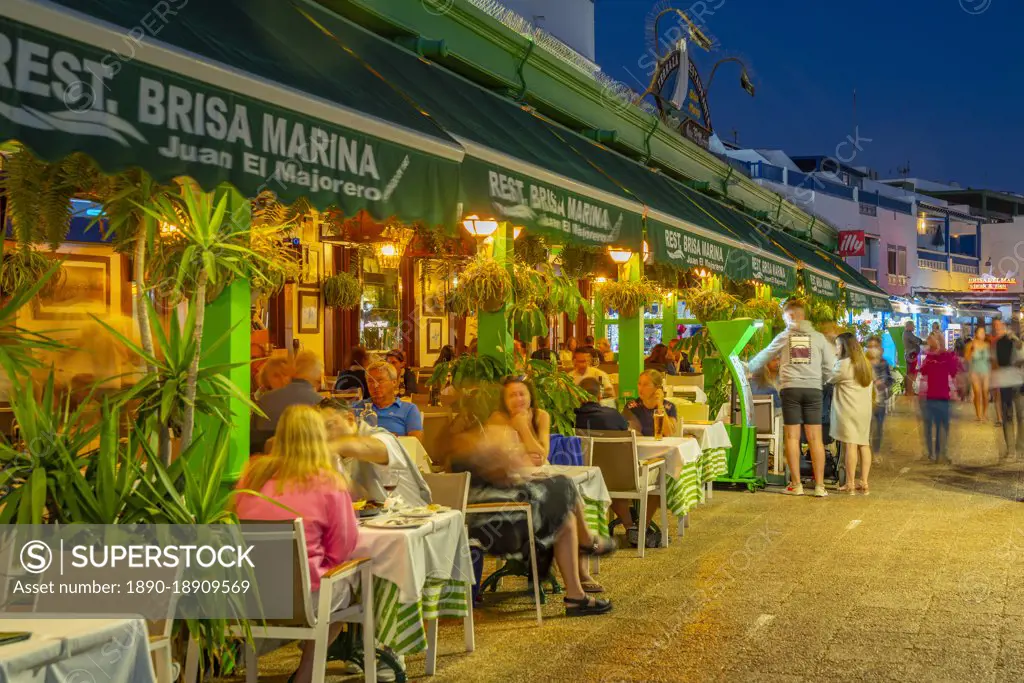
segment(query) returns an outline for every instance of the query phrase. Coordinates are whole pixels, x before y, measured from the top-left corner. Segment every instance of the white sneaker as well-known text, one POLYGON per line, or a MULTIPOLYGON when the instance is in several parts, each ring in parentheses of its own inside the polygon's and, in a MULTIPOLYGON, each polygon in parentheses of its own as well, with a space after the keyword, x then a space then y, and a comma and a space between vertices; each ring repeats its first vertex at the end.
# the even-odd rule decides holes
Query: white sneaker
POLYGON ((783 492, 784 494, 789 495, 800 496, 804 495, 804 492, 802 483, 794 485, 795 484, 790 483, 783 492))
POLYGON ((823 486, 820 486, 815 488, 813 496, 818 497, 826 497, 829 495, 827 491, 823 486))

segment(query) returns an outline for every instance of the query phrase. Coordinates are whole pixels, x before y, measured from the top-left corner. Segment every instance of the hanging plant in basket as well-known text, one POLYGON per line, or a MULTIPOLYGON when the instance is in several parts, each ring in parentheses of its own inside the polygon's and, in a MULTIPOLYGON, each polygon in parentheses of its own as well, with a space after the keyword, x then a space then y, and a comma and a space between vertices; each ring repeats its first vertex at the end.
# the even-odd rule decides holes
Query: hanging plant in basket
POLYGON ((602 263, 605 255, 599 248, 575 245, 566 245, 559 254, 562 274, 572 279, 582 279, 592 275, 602 263))
POLYGON ((344 309, 354 309, 359 307, 362 299, 362 285, 356 277, 346 272, 342 272, 325 279, 322 287, 325 307, 344 309))
POLYGON ((499 263, 492 258, 479 255, 471 261, 459 276, 458 283, 447 299, 449 310, 457 315, 466 315, 477 310, 492 312, 499 310, 509 299, 512 293, 512 278, 504 265, 499 263))
POLYGON ((659 299, 660 293, 656 286, 646 278, 639 281, 612 281, 601 285, 598 291, 603 305, 606 309, 617 310, 622 317, 632 317, 641 309, 659 299))
POLYGON ((740 301, 734 296, 726 292, 718 291, 702 286, 696 286, 683 290, 682 297, 685 302, 687 309, 699 322, 703 324, 709 321, 731 319, 740 301))
POLYGON ((529 267, 532 267, 547 263, 548 259, 548 249, 546 244, 540 236, 534 235, 524 235, 520 240, 516 241, 514 250, 516 260, 529 267))
POLYGON ((740 317, 748 317, 755 320, 763 320, 769 329, 776 323, 781 321, 781 308, 775 300, 760 298, 750 298, 743 302, 739 310, 740 317))
MULTIPOLYGON (((4 255, 0 264, 0 296, 9 297, 19 291, 26 290, 42 280, 44 275, 53 267, 54 262, 39 251, 31 248, 19 248, 14 251, 4 255)), ((44 297, 51 294, 62 286, 65 278, 63 268, 60 268, 40 292, 44 297)))
POLYGON ((813 325, 817 325, 827 322, 833 322, 837 320, 836 304, 824 299, 816 298, 812 298, 809 304, 807 317, 813 325))

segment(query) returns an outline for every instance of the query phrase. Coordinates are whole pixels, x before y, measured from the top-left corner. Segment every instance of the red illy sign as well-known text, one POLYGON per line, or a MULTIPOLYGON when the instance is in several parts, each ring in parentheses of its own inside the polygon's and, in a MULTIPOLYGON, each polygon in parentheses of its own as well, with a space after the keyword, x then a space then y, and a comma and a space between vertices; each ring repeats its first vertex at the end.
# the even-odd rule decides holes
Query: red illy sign
POLYGON ((840 231, 838 239, 838 255, 843 257, 852 256, 864 256, 866 252, 866 244, 865 233, 862 229, 858 231, 840 231))

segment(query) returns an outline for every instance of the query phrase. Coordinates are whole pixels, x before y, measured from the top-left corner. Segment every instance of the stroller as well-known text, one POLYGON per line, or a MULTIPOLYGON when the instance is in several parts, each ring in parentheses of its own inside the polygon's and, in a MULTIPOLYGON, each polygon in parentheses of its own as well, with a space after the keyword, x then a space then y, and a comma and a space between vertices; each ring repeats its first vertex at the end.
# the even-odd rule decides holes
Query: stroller
MULTIPOLYGON (((822 435, 825 453, 824 482, 840 486, 845 485, 846 475, 845 463, 840 443, 835 441, 830 435, 830 425, 833 388, 832 384, 826 384, 823 388, 822 425, 822 435)), ((801 481, 813 481, 813 468, 810 456, 810 451, 806 436, 802 430, 801 435, 800 473, 801 481)), ((786 469, 787 482, 789 479, 789 469, 787 464, 786 469)))

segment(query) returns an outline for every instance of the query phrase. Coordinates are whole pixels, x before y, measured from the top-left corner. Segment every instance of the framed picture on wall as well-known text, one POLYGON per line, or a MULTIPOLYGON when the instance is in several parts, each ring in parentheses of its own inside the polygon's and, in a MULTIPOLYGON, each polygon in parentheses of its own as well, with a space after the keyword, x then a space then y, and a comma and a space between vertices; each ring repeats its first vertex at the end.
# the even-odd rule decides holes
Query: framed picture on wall
POLYGON ((320 331, 320 290, 304 290, 300 289, 298 292, 298 333, 303 334, 318 334, 320 331))
POLYGON ((110 257, 78 254, 58 254, 57 257, 63 259, 62 274, 62 282, 49 292, 41 293, 34 304, 34 318, 42 320, 89 319, 91 313, 100 317, 108 317, 111 299, 111 264, 110 257))
POLYGON ((423 261, 421 265, 422 313, 426 316, 441 316, 445 314, 446 282, 436 267, 430 267, 440 262, 434 261, 423 261))
POLYGON ((441 352, 442 344, 442 319, 429 319, 427 322, 427 353, 429 354, 441 352))

